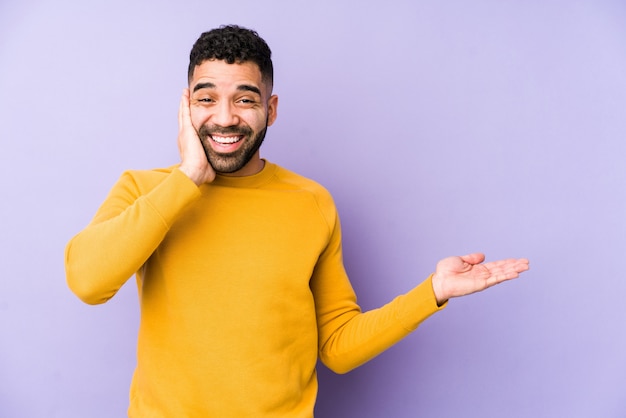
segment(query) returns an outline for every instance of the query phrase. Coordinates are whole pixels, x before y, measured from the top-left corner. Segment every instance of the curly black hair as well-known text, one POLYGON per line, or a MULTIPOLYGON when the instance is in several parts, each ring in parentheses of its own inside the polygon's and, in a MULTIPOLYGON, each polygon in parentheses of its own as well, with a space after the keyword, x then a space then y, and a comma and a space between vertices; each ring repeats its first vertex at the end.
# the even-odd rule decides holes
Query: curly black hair
POLYGON ((223 60, 230 64, 249 62, 253 62, 257 64, 261 72, 262 80, 271 86, 273 82, 273 65, 271 59, 271 50, 265 41, 260 37, 256 31, 235 25, 223 25, 218 28, 202 33, 191 49, 188 73, 188 79, 191 80, 195 67, 206 60, 223 60))

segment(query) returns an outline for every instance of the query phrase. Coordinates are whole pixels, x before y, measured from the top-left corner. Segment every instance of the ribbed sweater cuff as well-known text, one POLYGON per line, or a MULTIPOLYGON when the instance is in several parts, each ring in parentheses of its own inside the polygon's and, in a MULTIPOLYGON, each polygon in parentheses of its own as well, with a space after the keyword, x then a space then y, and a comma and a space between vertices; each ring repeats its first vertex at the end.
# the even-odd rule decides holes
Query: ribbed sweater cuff
POLYGON ((181 212, 184 207, 198 198, 201 194, 197 185, 182 172, 178 169, 174 169, 168 177, 159 186, 158 193, 150 193, 147 197, 151 205, 160 215, 169 227, 181 212))
POLYGON ((398 310, 398 318, 407 330, 412 331, 416 329, 422 322, 435 313, 444 309, 447 305, 447 301, 439 307, 433 290, 432 279, 432 273, 427 279, 410 291, 401 297, 403 300, 398 310))

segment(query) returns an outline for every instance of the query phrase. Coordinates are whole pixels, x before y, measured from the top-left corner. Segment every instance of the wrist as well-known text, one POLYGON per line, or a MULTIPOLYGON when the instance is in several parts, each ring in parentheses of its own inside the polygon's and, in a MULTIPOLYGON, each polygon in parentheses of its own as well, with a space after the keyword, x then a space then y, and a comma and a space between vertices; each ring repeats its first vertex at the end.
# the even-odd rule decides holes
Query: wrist
POLYGON ((434 273, 431 279, 433 291, 438 306, 440 306, 447 302, 449 298, 444 292, 442 280, 440 276, 436 273, 434 273))
POLYGON ((201 178, 201 174, 198 170, 194 170, 188 167, 181 164, 178 168, 184 174, 198 186, 199 186, 203 183, 201 178))

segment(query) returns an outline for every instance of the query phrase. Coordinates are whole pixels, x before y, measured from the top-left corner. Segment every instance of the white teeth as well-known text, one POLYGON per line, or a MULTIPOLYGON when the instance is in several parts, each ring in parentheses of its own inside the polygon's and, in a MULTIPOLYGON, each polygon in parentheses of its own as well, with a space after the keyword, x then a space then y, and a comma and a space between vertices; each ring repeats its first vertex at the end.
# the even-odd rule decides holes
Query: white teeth
POLYGON ((220 144, 230 144, 238 142, 240 138, 239 136, 224 137, 212 135, 212 140, 220 144))

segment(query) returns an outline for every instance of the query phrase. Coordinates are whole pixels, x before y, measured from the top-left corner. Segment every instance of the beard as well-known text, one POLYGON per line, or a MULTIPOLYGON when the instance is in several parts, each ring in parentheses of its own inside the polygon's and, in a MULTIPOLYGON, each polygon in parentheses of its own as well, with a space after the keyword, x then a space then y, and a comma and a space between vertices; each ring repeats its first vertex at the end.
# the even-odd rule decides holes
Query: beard
POLYGON ((202 125, 198 131, 198 135, 204 149, 207 158, 210 164, 217 173, 232 173, 240 170, 248 163, 259 149, 262 144, 266 134, 267 126, 267 121, 265 127, 256 134, 249 126, 238 126, 222 127, 214 125, 202 125), (215 151, 210 144, 212 134, 228 136, 229 135, 235 135, 244 136, 241 140, 243 143, 236 151, 228 153, 220 153, 215 151))

